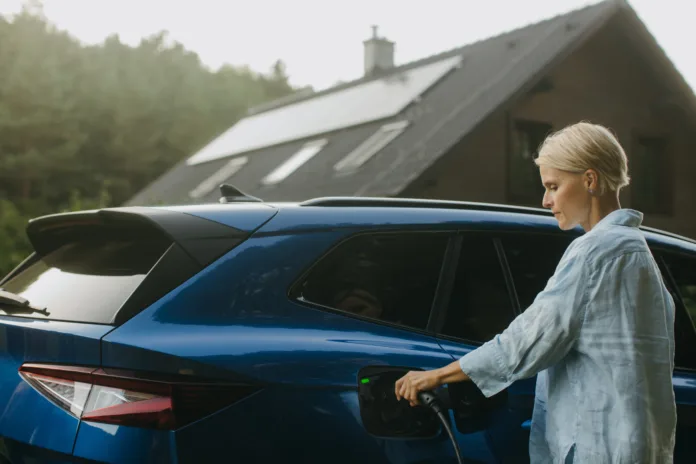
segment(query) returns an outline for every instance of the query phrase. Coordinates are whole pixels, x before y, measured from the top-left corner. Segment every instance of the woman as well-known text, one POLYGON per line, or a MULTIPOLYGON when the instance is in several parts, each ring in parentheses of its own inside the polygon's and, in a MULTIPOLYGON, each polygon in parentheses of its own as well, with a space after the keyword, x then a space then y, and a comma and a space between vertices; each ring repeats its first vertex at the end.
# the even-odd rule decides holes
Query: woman
POLYGON ((671 381, 674 361, 674 304, 639 227, 642 221, 642 213, 619 206, 619 190, 629 184, 626 155, 615 137, 605 127, 579 122, 549 136, 541 146, 536 160, 545 190, 542 205, 552 211, 561 229, 568 230, 580 225, 586 233, 572 242, 559 263, 555 273, 530 307, 492 340, 447 366, 435 370, 409 373, 398 381, 395 387, 396 396, 417 405, 417 393, 451 382, 473 381, 487 398, 496 394, 517 380, 538 375, 530 441, 531 463, 672 463, 677 410, 671 381))

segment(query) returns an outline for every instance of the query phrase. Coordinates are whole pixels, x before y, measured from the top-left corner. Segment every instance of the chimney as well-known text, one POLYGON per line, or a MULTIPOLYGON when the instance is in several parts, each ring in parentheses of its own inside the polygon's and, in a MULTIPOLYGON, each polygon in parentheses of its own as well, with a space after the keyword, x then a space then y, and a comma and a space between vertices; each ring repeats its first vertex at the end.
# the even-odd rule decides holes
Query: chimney
POLYGON ((384 38, 378 37, 377 30, 377 26, 372 26, 372 30, 373 36, 369 39, 364 41, 364 68, 365 76, 370 76, 394 67, 394 43, 384 38))

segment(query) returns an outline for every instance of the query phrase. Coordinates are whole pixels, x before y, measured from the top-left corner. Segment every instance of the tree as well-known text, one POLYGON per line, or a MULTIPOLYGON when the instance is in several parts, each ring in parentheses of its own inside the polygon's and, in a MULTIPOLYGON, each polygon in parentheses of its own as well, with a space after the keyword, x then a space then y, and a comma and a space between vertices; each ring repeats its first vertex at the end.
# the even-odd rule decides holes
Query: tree
POLYGON ((31 249, 24 230, 27 222, 27 218, 23 217, 11 202, 4 200, 0 200, 0 275, 4 275, 10 271, 26 257, 30 253, 31 249))
POLYGON ((284 63, 279 59, 266 74, 253 72, 246 67, 225 66, 214 72, 204 67, 198 56, 170 38, 165 31, 143 39, 136 47, 123 44, 115 34, 96 46, 84 46, 67 34, 54 28, 43 15, 40 2, 33 1, 11 19, 0 17, 0 173, 0 224, 0 271, 4 272, 26 253, 29 244, 20 237, 29 217, 80 208, 85 205, 112 206, 121 204, 166 170, 199 148, 245 115, 248 108, 292 93, 284 63))

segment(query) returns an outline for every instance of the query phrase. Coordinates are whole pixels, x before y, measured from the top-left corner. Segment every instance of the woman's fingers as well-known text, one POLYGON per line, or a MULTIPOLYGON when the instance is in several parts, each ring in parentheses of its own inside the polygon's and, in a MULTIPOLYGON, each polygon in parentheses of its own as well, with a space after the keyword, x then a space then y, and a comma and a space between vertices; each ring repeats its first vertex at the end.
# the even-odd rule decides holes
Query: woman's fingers
POLYGON ((410 371, 395 382, 395 394, 397 401, 403 399, 409 402, 412 407, 420 404, 418 394, 423 391, 428 391, 437 388, 440 384, 433 371, 410 371))
POLYGON ((417 402, 417 398, 418 390, 414 382, 413 383, 413 379, 409 379, 409 383, 406 398, 413 407, 417 402))
POLYGON ((404 378, 400 378, 395 384, 395 396, 398 402, 403 396, 402 394, 403 384, 404 378))
POLYGON ((424 382, 418 380, 418 373, 411 371, 401 378, 395 383, 395 395, 397 400, 403 399, 409 402, 411 406, 415 406, 419 404, 418 393, 423 389, 419 386, 424 382))
POLYGON ((407 398, 411 406, 414 406, 416 402, 416 398, 417 394, 415 387, 411 386, 410 390, 409 388, 408 396, 407 398))
POLYGON ((405 398, 409 387, 409 383, 410 379, 407 375, 398 380, 396 386, 396 396, 397 400, 405 398))
POLYGON ((409 373, 397 380, 395 384, 395 395, 397 400, 407 399, 407 393, 409 388, 410 380, 409 373))

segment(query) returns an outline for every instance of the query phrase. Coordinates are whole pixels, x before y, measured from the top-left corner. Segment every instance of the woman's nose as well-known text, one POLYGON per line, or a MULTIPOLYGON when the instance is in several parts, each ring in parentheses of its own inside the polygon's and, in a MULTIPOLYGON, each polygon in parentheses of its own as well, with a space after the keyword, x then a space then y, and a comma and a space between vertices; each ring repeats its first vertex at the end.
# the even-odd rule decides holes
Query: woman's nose
POLYGON ((549 193, 545 193, 542 199, 542 207, 550 209, 552 205, 552 203, 550 197, 551 196, 547 194, 549 193))

